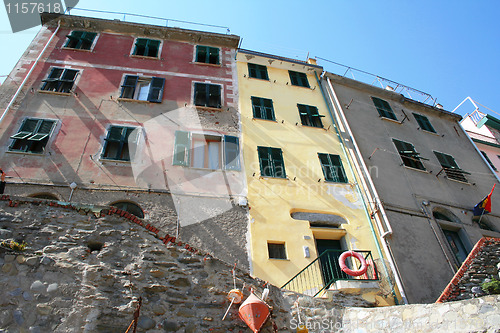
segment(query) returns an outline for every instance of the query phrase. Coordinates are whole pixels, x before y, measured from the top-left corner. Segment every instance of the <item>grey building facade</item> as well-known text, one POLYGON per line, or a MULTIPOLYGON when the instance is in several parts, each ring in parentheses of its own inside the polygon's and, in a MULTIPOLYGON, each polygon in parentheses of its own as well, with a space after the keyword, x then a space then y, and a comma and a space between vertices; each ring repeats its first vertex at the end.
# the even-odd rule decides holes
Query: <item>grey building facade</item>
POLYGON ((370 204, 372 218, 376 221, 383 244, 391 254, 396 270, 402 281, 402 293, 409 303, 428 303, 436 300, 467 256, 475 243, 484 236, 500 237, 500 196, 494 192, 492 199, 493 212, 480 218, 473 216, 472 208, 491 191, 496 179, 460 125, 461 116, 405 97, 398 93, 326 72, 322 79, 322 86, 336 120, 340 136, 359 175, 358 181, 365 190, 366 199, 370 204))

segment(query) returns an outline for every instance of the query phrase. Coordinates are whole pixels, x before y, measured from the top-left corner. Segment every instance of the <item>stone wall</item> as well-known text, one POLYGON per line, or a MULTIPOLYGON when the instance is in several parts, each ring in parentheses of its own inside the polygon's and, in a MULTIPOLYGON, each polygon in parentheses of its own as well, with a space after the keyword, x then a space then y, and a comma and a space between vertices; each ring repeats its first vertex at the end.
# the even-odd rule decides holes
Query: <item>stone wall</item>
POLYGON ((468 299, 482 294, 481 285, 487 279, 499 279, 500 259, 500 238, 496 238, 484 237, 477 243, 437 301, 440 302, 454 301, 468 299), (479 287, 474 294, 472 290, 475 287, 479 287))
MULTIPOLYGON (((206 332, 251 332, 237 316, 237 306, 233 305, 226 319, 221 321, 229 303, 226 297, 228 291, 234 288, 231 271, 233 267, 187 244, 161 237, 157 229, 123 212, 79 205, 61 207, 47 201, 9 200, 4 196, 0 204, 0 239, 27 243, 25 251, 14 251, 5 246, 0 247, 0 332, 124 332, 132 320, 138 299, 142 296, 142 305, 138 325, 138 332, 158 333, 165 332, 191 333, 206 332)), ((296 332, 298 314, 302 321, 311 327, 309 332, 387 332, 386 327, 394 327, 393 332, 433 332, 457 322, 465 322, 469 331, 495 332, 494 327, 500 326, 500 298, 491 296, 456 303, 375 308, 359 308, 370 305, 366 301, 342 294, 334 295, 329 299, 317 299, 280 290, 270 285, 269 305, 273 307, 271 320, 267 322, 261 332, 268 333, 277 328, 277 332, 296 332), (358 306, 352 308, 343 305, 358 306)), ((264 289, 264 281, 252 278, 246 273, 236 268, 236 285, 247 297, 252 288, 259 297, 264 289)))
MULTIPOLYGON (((247 252, 248 208, 237 205, 236 200, 231 200, 231 209, 223 210, 218 214, 210 214, 214 216, 195 223, 179 223, 179 215, 184 213, 184 216, 190 212, 179 212, 174 204, 172 195, 168 193, 150 193, 146 191, 134 191, 87 189, 76 188, 72 196, 72 201, 91 205, 106 206, 118 201, 130 202, 139 206, 144 212, 146 221, 160 230, 162 234, 178 235, 179 240, 186 242, 228 263, 237 263, 239 268, 249 271, 249 258, 247 252)), ((8 193, 18 196, 29 196, 40 193, 51 194, 63 201, 68 200, 71 191, 69 186, 25 185, 19 184, 7 184, 8 193)), ((205 204, 208 208, 212 204, 205 201, 216 200, 209 198, 194 198, 200 205, 205 204)), ((201 212, 196 212, 201 216, 201 212)))

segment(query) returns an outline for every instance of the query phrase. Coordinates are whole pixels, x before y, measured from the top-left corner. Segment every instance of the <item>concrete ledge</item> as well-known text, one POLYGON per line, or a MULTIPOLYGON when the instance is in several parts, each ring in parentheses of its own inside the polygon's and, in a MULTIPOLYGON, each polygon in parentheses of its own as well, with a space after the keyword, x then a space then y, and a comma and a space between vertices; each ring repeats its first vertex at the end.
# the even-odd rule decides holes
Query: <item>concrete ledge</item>
POLYGON ((339 280, 330 286, 329 291, 340 291, 350 293, 358 293, 362 292, 364 293, 371 290, 371 289, 375 290, 379 290, 379 281, 361 280, 339 280))

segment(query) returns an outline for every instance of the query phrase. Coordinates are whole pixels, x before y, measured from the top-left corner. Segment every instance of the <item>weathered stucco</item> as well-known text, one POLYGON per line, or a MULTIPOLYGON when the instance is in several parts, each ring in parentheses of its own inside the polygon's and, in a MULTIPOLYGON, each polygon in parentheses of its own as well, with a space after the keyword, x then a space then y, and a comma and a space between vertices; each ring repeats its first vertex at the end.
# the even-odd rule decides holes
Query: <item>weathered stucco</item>
MULTIPOLYGON (((472 208, 489 193, 496 179, 475 149, 458 123, 460 116, 407 99, 395 93, 332 74, 325 74, 323 84, 327 92, 330 88, 326 80, 330 80, 339 103, 332 103, 336 108, 340 107, 356 141, 362 158, 360 162, 365 163, 393 230, 387 241, 394 256, 409 302, 414 303, 435 301, 460 265, 454 255, 442 230, 456 231, 468 252, 482 236, 498 237, 500 233, 500 216, 494 211, 485 218, 493 231, 480 228, 472 213, 472 208), (420 156, 427 159, 422 161, 426 169, 422 171, 404 166, 392 138, 413 144, 420 156), (433 151, 437 151, 453 156, 459 167, 471 174, 466 176, 468 183, 447 179, 433 151), (380 117, 371 97, 378 97, 388 102, 397 117, 398 122, 380 117), (413 116, 413 112, 426 116, 436 131, 432 133, 421 129, 413 116), (436 212, 445 213, 451 221, 432 215, 436 212)), ((345 145, 352 156, 356 156, 355 149, 348 133, 342 133, 345 145)), ((500 196, 492 195, 493 208, 500 205, 500 196)), ((374 214, 381 217, 381 213, 378 209, 374 214)))

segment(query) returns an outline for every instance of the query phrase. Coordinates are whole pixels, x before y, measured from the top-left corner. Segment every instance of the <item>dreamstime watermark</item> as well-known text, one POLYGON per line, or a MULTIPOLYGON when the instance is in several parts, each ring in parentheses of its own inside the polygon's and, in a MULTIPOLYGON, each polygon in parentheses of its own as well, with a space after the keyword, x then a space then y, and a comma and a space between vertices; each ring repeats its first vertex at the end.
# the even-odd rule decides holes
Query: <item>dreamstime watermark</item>
POLYGON ((64 7, 61 0, 4 0, 4 3, 11 27, 13 33, 25 30, 40 25, 40 14, 44 12, 58 14, 60 15, 64 14, 67 9, 73 8, 78 4, 79 0, 64 0, 64 7))

